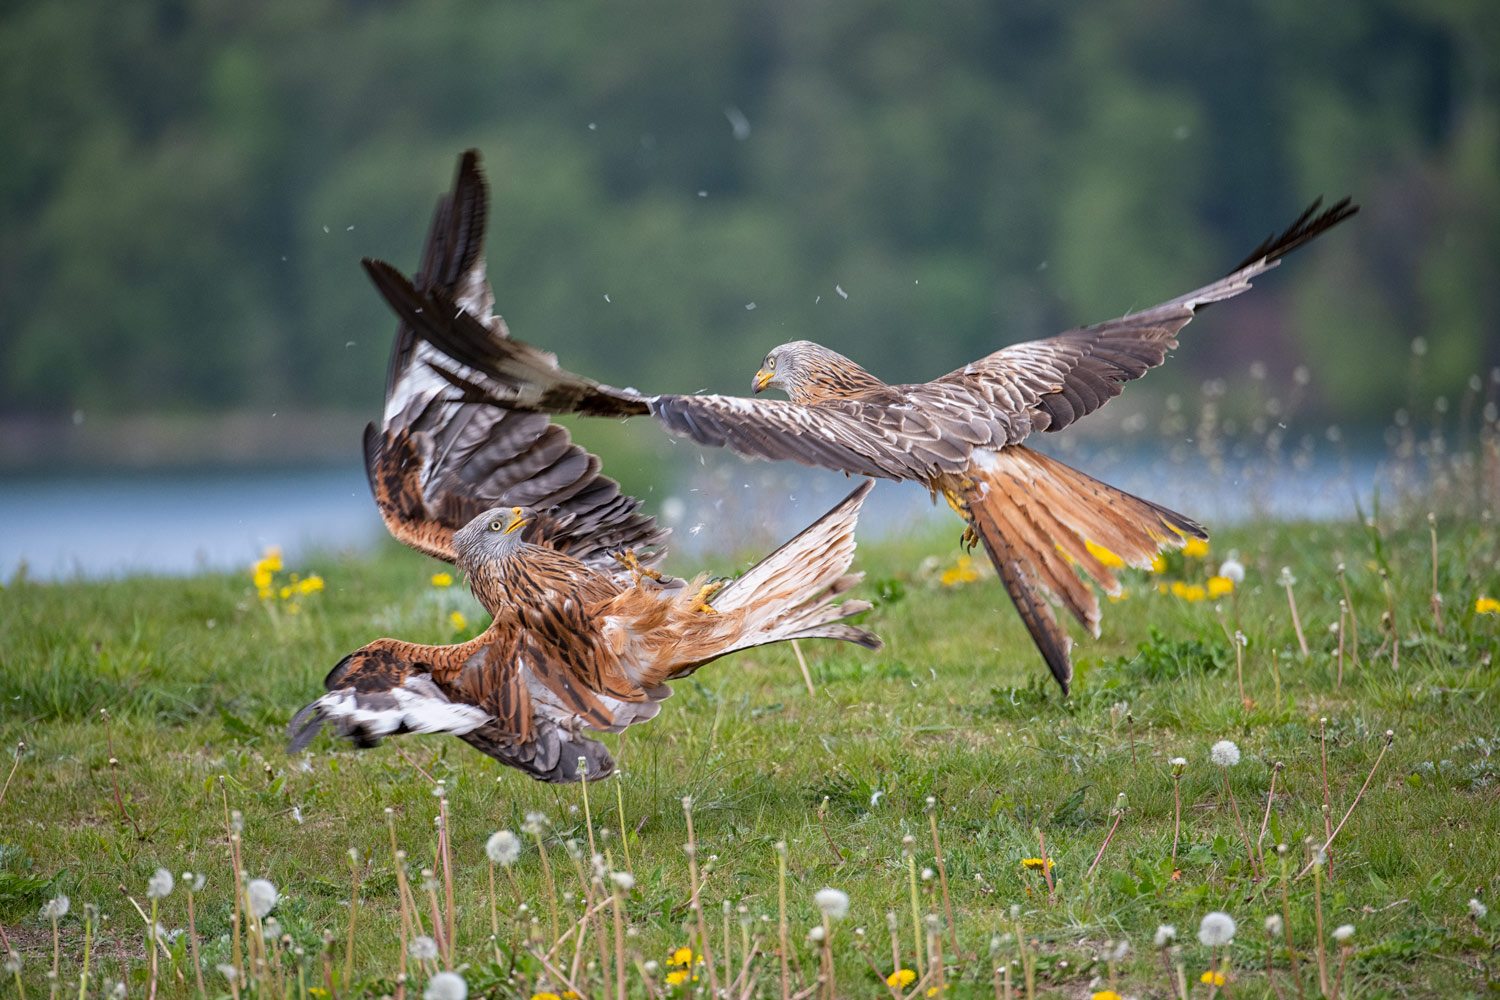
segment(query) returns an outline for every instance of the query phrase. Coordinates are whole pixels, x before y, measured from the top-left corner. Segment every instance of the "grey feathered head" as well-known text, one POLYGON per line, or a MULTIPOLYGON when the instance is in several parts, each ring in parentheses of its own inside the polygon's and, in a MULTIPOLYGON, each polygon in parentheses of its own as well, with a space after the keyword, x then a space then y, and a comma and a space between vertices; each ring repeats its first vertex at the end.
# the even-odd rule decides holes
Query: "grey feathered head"
POLYGON ((522 529, 536 519, 537 512, 531 508, 517 506, 492 508, 477 516, 461 529, 454 533, 453 544, 461 565, 473 566, 479 563, 503 559, 513 555, 524 543, 522 529))
POLYGON ((811 403, 820 399, 843 396, 882 384, 860 366, 841 354, 811 341, 802 340, 782 344, 769 352, 752 382, 752 392, 759 393, 768 388, 781 388, 793 401, 811 403))

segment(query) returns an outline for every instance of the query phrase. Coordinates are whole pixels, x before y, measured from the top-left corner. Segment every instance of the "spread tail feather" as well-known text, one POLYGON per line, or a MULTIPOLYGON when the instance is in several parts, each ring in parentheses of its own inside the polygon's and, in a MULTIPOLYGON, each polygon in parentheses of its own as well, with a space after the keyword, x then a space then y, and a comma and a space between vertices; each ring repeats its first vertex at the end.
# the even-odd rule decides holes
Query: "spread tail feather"
POLYGON ((1075 568, 1113 595, 1121 589, 1109 566, 1115 562, 1147 569, 1158 551, 1182 545, 1186 537, 1207 538, 1204 528, 1185 516, 1101 482, 1044 455, 1019 445, 993 452, 978 452, 967 474, 972 483, 963 493, 970 521, 1042 655, 1065 695, 1071 684, 1070 639, 1056 619, 1046 597, 1061 603, 1077 620, 1097 636, 1100 613, 1097 597, 1075 568))
POLYGON ((824 516, 712 596, 711 605, 722 614, 743 613, 744 625, 716 656, 766 643, 803 638, 831 638, 854 642, 867 648, 879 649, 883 642, 864 628, 840 623, 844 619, 872 608, 863 600, 834 601, 860 581, 863 573, 847 573, 855 551, 855 529, 860 506, 874 483, 867 479, 824 516))

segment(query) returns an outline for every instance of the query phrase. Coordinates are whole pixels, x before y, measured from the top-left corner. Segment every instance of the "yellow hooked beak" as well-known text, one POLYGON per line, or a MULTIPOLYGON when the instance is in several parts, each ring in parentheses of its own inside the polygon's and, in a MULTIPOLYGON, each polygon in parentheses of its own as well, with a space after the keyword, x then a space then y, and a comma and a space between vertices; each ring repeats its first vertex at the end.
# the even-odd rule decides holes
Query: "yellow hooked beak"
POLYGON ((509 534, 513 532, 528 523, 529 519, 524 516, 523 508, 514 506, 511 510, 511 521, 504 530, 502 534, 509 534))
POLYGON ((763 369, 757 371, 752 381, 752 391, 757 394, 763 391, 774 376, 774 372, 763 369))

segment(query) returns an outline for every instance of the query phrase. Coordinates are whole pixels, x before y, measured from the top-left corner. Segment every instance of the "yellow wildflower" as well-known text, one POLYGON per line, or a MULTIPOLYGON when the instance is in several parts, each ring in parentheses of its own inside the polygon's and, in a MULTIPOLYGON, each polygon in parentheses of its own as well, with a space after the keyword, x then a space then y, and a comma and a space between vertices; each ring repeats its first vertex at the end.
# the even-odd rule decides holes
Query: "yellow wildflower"
POLYGON ((1235 583, 1228 577, 1216 575, 1209 578, 1207 582, 1207 592, 1209 599, 1216 599, 1233 591, 1235 583))
POLYGON ((1167 567, 1167 562, 1163 554, 1159 552, 1153 556, 1150 569, 1154 573, 1161 573, 1166 571, 1167 567))
POLYGON ((917 978, 916 974, 912 969, 900 968, 886 977, 886 982, 888 986, 903 989, 911 985, 917 978))
POLYGON ((566 990, 562 995, 562 1000, 581 1000, 581 995, 575 991, 571 990, 566 990))
POLYGON ((1500 600, 1489 597, 1479 597, 1475 603, 1475 612, 1482 614, 1500 614, 1500 600))
POLYGON ((674 965, 688 966, 692 964, 694 957, 691 947, 683 946, 674 951, 668 963, 674 965))
MULTIPOLYGON (((253 575, 253 582, 258 591, 262 592, 269 591, 273 580, 273 576, 271 572, 262 568, 258 565, 253 575)), ((265 593, 262 593, 262 597, 269 596, 265 593)))
POLYGON ((279 595, 282 600, 286 600, 290 598, 293 592, 291 586, 284 586, 280 588, 279 595))
POLYGON ((1204 587, 1196 584, 1190 585, 1180 581, 1175 581, 1171 586, 1171 594, 1189 602, 1203 601, 1207 595, 1204 587))
POLYGON ((944 571, 940 579, 942 586, 953 586, 960 583, 970 583, 978 579, 979 574, 970 555, 964 554, 958 557, 954 566, 944 571))
POLYGON ((562 1000, 557 994, 550 992, 542 992, 531 995, 530 1000, 562 1000))
POLYGON ((449 621, 455 631, 461 632, 467 630, 467 622, 465 617, 459 610, 453 610, 449 616, 449 621))
POLYGON ((1090 540, 1085 539, 1085 544, 1087 551, 1106 567, 1116 568, 1125 566, 1120 556, 1090 540))
POLYGON ((1044 859, 1037 857, 1022 859, 1021 864, 1026 868, 1030 870, 1040 870, 1044 867, 1049 871, 1055 865, 1055 861, 1050 858, 1044 859))
POLYGON ((689 977, 689 972, 685 969, 679 969, 668 973, 666 977, 666 983, 670 986, 675 986, 687 982, 689 977))
POLYGON ((935 986, 929 987, 925 995, 930 998, 938 995, 941 989, 946 989, 946 983, 943 987, 935 986))
POLYGON ((452 575, 446 571, 442 571, 432 575, 430 579, 432 585, 436 587, 447 587, 452 585, 453 581, 452 575))
POLYGON ((1158 582, 1156 585, 1156 590, 1160 593, 1165 594, 1169 593, 1169 586, 1164 582, 1158 582))
POLYGON ((273 573, 283 570, 282 551, 279 546, 271 546, 266 549, 261 560, 255 565, 258 570, 263 570, 273 573))
POLYGON ((1201 558, 1207 555, 1209 551, 1208 543, 1204 540, 1196 538, 1189 538, 1185 540, 1182 550, 1185 557, 1194 558, 1201 558))
POLYGON ((1225 982, 1225 977, 1218 971, 1210 970, 1203 973, 1200 977, 1200 982, 1217 986, 1223 986, 1225 982))
POLYGON ((330 995, 327 989, 319 987, 309 987, 307 993, 318 1000, 322 1000, 330 995))
POLYGON ((1123 1000, 1120 994, 1112 990, 1106 990, 1093 993, 1090 1000, 1123 1000))
POLYGON ((1108 595, 1108 599, 1113 603, 1117 603, 1121 601, 1126 600, 1129 596, 1129 591, 1123 588, 1117 593, 1108 595))
POLYGON ((324 580, 319 575, 312 574, 297 583, 297 591, 303 594, 307 594, 324 590, 325 586, 324 580))

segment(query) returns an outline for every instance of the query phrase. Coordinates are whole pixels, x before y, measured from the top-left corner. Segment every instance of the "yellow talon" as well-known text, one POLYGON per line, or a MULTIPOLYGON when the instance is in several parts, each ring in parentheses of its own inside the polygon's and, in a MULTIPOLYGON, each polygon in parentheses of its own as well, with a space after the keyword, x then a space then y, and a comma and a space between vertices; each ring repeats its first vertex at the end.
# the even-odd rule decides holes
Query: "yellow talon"
POLYGON ((967 523, 961 538, 961 544, 966 551, 970 551, 979 544, 980 539, 976 530, 972 523, 967 523))
POLYGON ((627 549, 620 552, 611 553, 613 557, 632 573, 634 586, 639 587, 642 577, 646 577, 661 583, 663 578, 660 572, 642 565, 633 549, 627 549))
POLYGON ((692 603, 690 610, 695 611, 700 611, 705 614, 718 614, 717 610, 708 604, 708 598, 715 594, 724 587, 726 581, 718 581, 703 585, 692 603))

